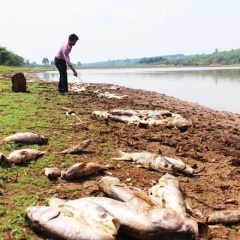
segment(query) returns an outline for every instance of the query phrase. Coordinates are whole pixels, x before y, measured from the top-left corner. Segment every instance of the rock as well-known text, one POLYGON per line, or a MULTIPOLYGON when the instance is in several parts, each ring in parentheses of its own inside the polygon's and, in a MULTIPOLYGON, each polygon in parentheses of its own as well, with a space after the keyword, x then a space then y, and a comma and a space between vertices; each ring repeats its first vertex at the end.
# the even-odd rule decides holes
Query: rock
POLYGON ((27 87, 26 80, 26 79, 23 73, 18 73, 12 76, 12 90, 15 92, 26 92, 27 87))

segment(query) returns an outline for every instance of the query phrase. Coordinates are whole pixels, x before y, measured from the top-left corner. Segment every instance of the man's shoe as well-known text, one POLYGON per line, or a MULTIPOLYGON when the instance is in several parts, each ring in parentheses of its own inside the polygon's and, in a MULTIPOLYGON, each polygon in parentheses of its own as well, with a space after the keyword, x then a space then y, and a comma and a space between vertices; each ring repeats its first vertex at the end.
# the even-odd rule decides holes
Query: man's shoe
POLYGON ((69 95, 69 92, 63 92, 63 95, 69 95))

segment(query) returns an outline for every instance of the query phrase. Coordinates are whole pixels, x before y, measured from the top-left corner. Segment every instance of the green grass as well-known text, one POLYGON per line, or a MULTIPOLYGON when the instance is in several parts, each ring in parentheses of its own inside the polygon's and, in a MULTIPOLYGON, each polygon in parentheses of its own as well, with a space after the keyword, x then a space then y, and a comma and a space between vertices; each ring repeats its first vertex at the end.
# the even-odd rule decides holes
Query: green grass
MULTIPOLYGON (((50 139, 49 144, 40 146, 36 144, 24 146, 14 143, 6 143, 0 146, 0 152, 6 155, 16 149, 23 148, 33 148, 43 150, 47 150, 52 147, 61 149, 65 144, 66 138, 60 128, 66 128, 69 122, 64 113, 60 108, 61 104, 66 105, 70 104, 70 99, 55 93, 55 88, 54 84, 42 83, 28 83, 28 93, 14 93, 11 89, 11 82, 3 79, 0 83, 1 94, 0 113, 0 138, 3 138, 14 133, 27 131, 36 132, 42 135, 46 136, 50 139)), ((48 153, 37 159, 22 165, 13 165, 9 168, 4 167, 0 168, 0 193, 3 197, 0 203, 0 215, 1 219, 0 230, 0 239, 38 239, 38 237, 28 228, 24 217, 25 209, 29 206, 33 205, 46 204, 46 196, 50 196, 56 193, 56 187, 44 174, 44 168, 50 166, 69 166, 69 162, 74 162, 74 157, 70 156, 67 163, 63 156, 56 155, 54 152, 48 151, 48 153)), ((68 188, 62 187, 63 192, 71 192, 68 188)))
POLYGON ((55 67, 20 67, 6 66, 0 65, 0 73, 11 73, 26 72, 30 72, 43 71, 50 70, 55 67))
MULTIPOLYGON (((43 150, 48 152, 37 159, 18 165, 13 164, 10 168, 0 166, 0 239, 42 239, 31 230, 25 220, 24 215, 26 208, 32 205, 47 205, 49 198, 57 193, 59 197, 77 198, 82 195, 87 191, 78 183, 70 184, 64 180, 59 187, 55 181, 49 180, 44 174, 44 167, 58 167, 61 169, 68 167, 82 159, 87 160, 86 156, 66 155, 57 154, 58 152, 71 146, 75 143, 83 140, 87 138, 98 139, 99 128, 95 126, 80 130, 68 125, 74 120, 78 123, 78 120, 72 116, 66 117, 65 111, 62 107, 74 108, 83 122, 89 122, 91 109, 85 108, 84 103, 85 99, 84 94, 80 97, 71 97, 60 95, 56 92, 57 87, 57 83, 37 82, 28 82, 28 91, 24 93, 16 93, 12 91, 10 79, 0 80, 0 92, 1 96, 0 107, 0 139, 18 132, 34 132, 45 136, 49 138, 49 142, 45 145, 24 145, 11 142, 0 145, 0 152, 7 155, 15 149, 28 148, 43 150)), ((108 148, 112 141, 107 140, 98 144, 101 149, 108 148)), ((3 70, 9 72, 13 69, 0 66, 0 74, 3 70)), ((14 68, 14 72, 21 70, 14 68)), ((98 143, 93 142, 93 146, 98 143)), ((109 152, 109 157, 113 154, 109 152)))

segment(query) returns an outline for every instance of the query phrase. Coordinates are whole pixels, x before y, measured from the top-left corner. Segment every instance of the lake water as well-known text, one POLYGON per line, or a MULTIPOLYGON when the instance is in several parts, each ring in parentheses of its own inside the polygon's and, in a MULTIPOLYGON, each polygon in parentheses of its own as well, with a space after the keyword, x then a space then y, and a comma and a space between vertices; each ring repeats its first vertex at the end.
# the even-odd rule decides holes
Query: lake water
MULTIPOLYGON (((202 105, 216 110, 225 111, 236 113, 240 113, 240 68, 236 67, 189 67, 187 68, 151 68, 111 69, 84 69, 78 70, 79 76, 84 83, 108 83, 131 88, 148 90, 157 92, 178 98, 182 100, 201 104, 202 105)), ((37 75, 42 78, 50 79, 54 81, 58 81, 59 77, 58 71, 50 71, 48 72, 38 73, 37 75)), ((82 82, 76 77, 74 77, 70 69, 68 72, 68 82, 82 82)))

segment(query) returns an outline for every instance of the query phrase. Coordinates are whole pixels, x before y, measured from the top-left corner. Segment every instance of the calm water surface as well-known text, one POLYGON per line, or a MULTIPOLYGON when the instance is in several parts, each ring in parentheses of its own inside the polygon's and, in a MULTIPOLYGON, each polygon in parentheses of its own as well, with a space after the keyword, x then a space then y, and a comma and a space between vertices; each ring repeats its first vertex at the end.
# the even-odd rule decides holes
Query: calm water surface
MULTIPOLYGON (((84 83, 108 83, 138 89, 154 91, 181 99, 181 100, 198 103, 202 105, 216 110, 225 111, 236 113, 240 113, 240 68, 232 68, 228 67, 214 68, 206 67, 208 68, 194 68, 166 68, 116 69, 86 69, 78 70, 79 76, 84 83)), ((38 73, 39 77, 58 81, 59 77, 58 71, 48 71, 50 72, 38 73)), ((74 77, 70 69, 68 72, 68 82, 81 82, 78 78, 74 77)))

